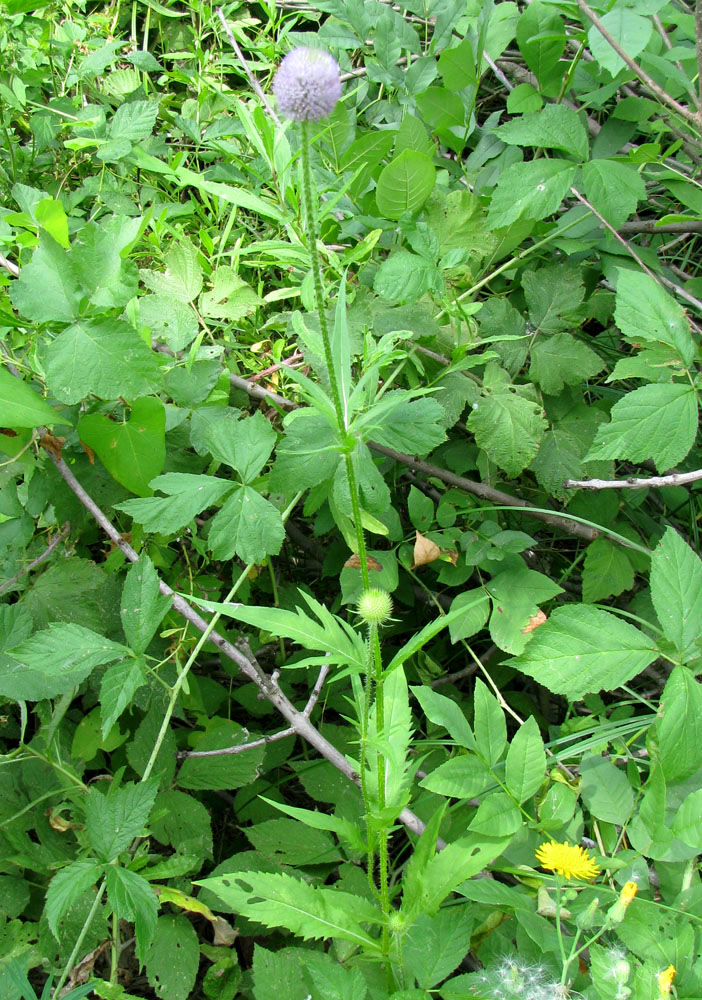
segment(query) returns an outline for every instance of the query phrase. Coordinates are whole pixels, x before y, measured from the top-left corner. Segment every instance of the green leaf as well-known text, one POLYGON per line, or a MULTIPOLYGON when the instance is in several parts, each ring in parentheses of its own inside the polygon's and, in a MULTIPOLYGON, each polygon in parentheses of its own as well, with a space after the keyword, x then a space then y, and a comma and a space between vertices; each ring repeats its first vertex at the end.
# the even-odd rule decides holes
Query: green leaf
POLYGON ((442 764, 420 782, 420 786, 436 794, 463 800, 473 798, 479 795, 494 784, 495 779, 488 767, 480 758, 471 753, 450 759, 442 764))
POLYGON ((64 207, 61 202, 49 197, 38 203, 34 211, 34 217, 39 226, 43 229, 64 249, 68 249, 70 245, 68 235, 68 223, 64 207))
POLYGON ((350 847, 354 850, 364 851, 366 849, 364 837, 359 826, 350 820, 335 814, 295 807, 260 796, 268 805, 283 812, 311 829, 335 832, 339 838, 346 840, 350 847))
POLYGON ((475 739, 470 726, 461 707, 454 701, 440 694, 425 686, 412 686, 411 691, 418 701, 427 718, 434 724, 444 727, 452 738, 458 745, 468 749, 475 750, 475 739))
POLYGON ((52 697, 69 691, 83 681, 97 666, 125 658, 129 654, 128 648, 79 625, 70 623, 52 625, 28 638, 10 651, 19 665, 12 673, 16 674, 17 690, 22 692, 26 700, 52 697), (40 679, 42 692, 37 698, 22 688, 25 671, 31 672, 27 678, 33 694, 40 679))
POLYGON ((151 135, 158 115, 159 106, 158 101, 136 100, 122 105, 116 110, 109 129, 110 138, 128 139, 132 142, 138 142, 151 135))
POLYGON ((650 384, 630 392, 612 407, 610 423, 599 426, 595 440, 585 460, 616 458, 639 462, 652 458, 660 472, 673 467, 685 457, 694 443, 698 422, 698 408, 695 390, 690 384, 675 383, 671 384, 650 384))
POLYGON ((223 319, 232 322, 238 322, 245 317, 251 315, 264 303, 250 286, 239 275, 234 268, 227 266, 220 266, 213 273, 213 288, 201 294, 199 302, 200 311, 204 316, 215 319, 223 319))
POLYGON ((244 483, 250 483, 260 474, 272 451, 277 439, 276 431, 260 411, 251 416, 243 418, 235 422, 227 421, 219 421, 210 425, 205 434, 205 439, 215 459, 232 467, 239 473, 244 483))
POLYGON ((341 459, 335 435, 328 422, 311 408, 294 411, 292 419, 286 420, 286 433, 276 452, 276 459, 270 475, 270 486, 272 490, 286 494, 291 494, 318 484, 332 477, 341 459))
POLYGON ((372 954, 380 954, 380 941, 369 935, 362 925, 379 923, 381 914, 373 902, 333 888, 311 885, 286 874, 272 874, 257 872, 235 872, 231 874, 199 880, 195 883, 212 891, 236 912, 267 927, 284 927, 305 940, 316 939, 340 939, 348 941, 372 954))
POLYGON ((467 906, 452 907, 440 911, 434 918, 421 913, 403 941, 402 948, 403 962, 414 976, 419 986, 427 990, 443 981, 461 962, 470 949, 470 942, 474 919, 467 906))
POLYGON ((604 537, 599 537, 588 546, 583 564, 582 585, 582 595, 584 603, 593 603, 610 596, 616 596, 632 588, 634 581, 634 570, 623 548, 604 537))
POLYGON ((450 627, 451 642, 456 644, 460 639, 471 637, 481 630, 487 621, 490 610, 490 602, 487 592, 482 588, 477 588, 463 592, 456 596, 451 604, 451 611, 463 610, 463 614, 453 621, 450 627))
POLYGON ((410 394, 400 390, 389 392, 366 413, 353 424, 355 428, 362 431, 364 440, 371 440, 386 447, 420 456, 428 453, 445 440, 444 411, 437 401, 425 396, 415 400, 408 398, 410 394))
POLYGON ((261 855, 283 863, 298 866, 335 863, 344 859, 332 836, 326 831, 309 827, 291 818, 280 817, 261 822, 246 828, 246 835, 256 851, 261 855))
POLYGON ((164 294, 151 294, 139 298, 139 314, 140 322, 149 328, 153 337, 169 346, 175 352, 180 352, 196 338, 198 331, 197 315, 189 304, 170 297, 164 294))
POLYGON ((103 739, 106 739, 113 726, 125 710, 129 706, 136 691, 146 683, 145 663, 143 657, 128 657, 109 667, 103 675, 100 688, 100 707, 103 739))
POLYGON ((619 228, 636 210, 638 203, 646 198, 645 184, 641 176, 633 166, 617 160, 597 159, 583 164, 583 174, 584 190, 587 198, 598 212, 615 228, 619 228))
POLYGON ((397 220, 407 212, 416 213, 422 207, 434 187, 435 181, 435 169, 429 156, 406 148, 391 160, 379 176, 376 191, 376 200, 380 214, 388 219, 397 220))
POLYGON ((567 264, 551 264, 538 269, 526 271, 522 278, 522 284, 529 311, 529 318, 532 325, 538 332, 551 334, 580 325, 581 321, 578 315, 578 310, 583 300, 585 292, 580 268, 567 264))
POLYGON ((203 282, 202 271, 197 256, 197 250, 189 239, 183 237, 179 242, 173 244, 165 256, 166 272, 142 271, 140 276, 150 290, 185 303, 193 302, 201 291, 203 282))
POLYGON ((563 591, 550 577, 522 566, 502 571, 486 584, 486 589, 494 602, 489 626, 492 639, 499 647, 507 652, 521 653, 529 640, 530 633, 525 631, 531 619, 539 610, 540 603, 549 600, 563 591))
MULTIPOLYGON (((348 967, 341 965, 328 953, 307 951, 304 957, 304 967, 316 989, 316 995, 327 1000, 364 1000, 367 996, 367 988, 363 975, 358 967, 348 967)), ((278 1000, 280 994, 272 994, 271 1000, 278 1000)), ((258 981, 257 984, 256 1000, 262 1000, 258 991, 258 981)), ((293 1000, 292 995, 288 992, 285 1000, 293 1000)))
MULTIPOLYGON (((654 29, 650 18, 643 17, 628 7, 617 7, 601 16, 601 24, 614 38, 631 59, 635 59, 645 48, 654 29)), ((613 76, 617 75, 627 65, 593 24, 588 31, 588 43, 594 59, 613 76)))
POLYGON ((593 817, 604 822, 623 825, 631 814, 634 804, 634 794, 625 772, 610 761, 598 755, 585 755, 581 764, 582 788, 581 794, 583 802, 593 817))
POLYGON ((200 951, 197 933, 188 919, 181 914, 169 914, 158 917, 150 948, 144 959, 149 983, 156 991, 161 1000, 188 1000, 195 984, 199 965, 200 951))
POLYGON ((588 159, 589 146, 587 133, 576 111, 563 104, 549 104, 542 110, 526 114, 502 125, 495 130, 495 134, 505 143, 519 146, 528 145, 551 149, 559 149, 571 154, 577 159, 584 160, 588 159))
POLYGON ((679 807, 672 824, 672 830, 682 841, 697 850, 702 852, 702 790, 698 790, 686 795, 679 807))
POLYGON ((262 563, 268 555, 278 555, 285 536, 285 531, 280 511, 250 486, 244 486, 234 491, 212 521, 208 538, 208 546, 215 559, 227 560, 237 556, 246 564, 262 563))
POLYGON ((58 400, 70 404, 82 402, 85 397, 93 394, 103 399, 134 398, 158 391, 161 386, 161 377, 157 357, 130 325, 120 319, 85 320, 76 323, 58 336, 49 346, 46 353, 47 385, 58 400))
POLYGON ((101 861, 110 862, 114 860, 128 848, 134 838, 140 835, 147 822, 156 795, 157 787, 154 782, 126 783, 118 788, 113 784, 104 796, 95 784, 91 787, 86 806, 86 832, 89 843, 101 861))
POLYGON ((72 255, 75 268, 91 305, 101 310, 124 306, 138 293, 138 269, 133 261, 125 259, 123 255, 136 241, 139 235, 142 221, 140 217, 132 218, 113 216, 101 218, 99 222, 89 224, 79 232, 73 244, 72 255))
POLYGON ((535 75, 542 86, 558 65, 565 46, 565 28, 561 17, 548 5, 537 0, 524 10, 517 25, 516 38, 521 53, 528 67, 535 75))
MULTIPOLYGON (((164 714, 163 703, 154 698, 148 711, 140 723, 132 740, 127 746, 127 758, 130 765, 141 777, 144 773, 162 729, 164 714)), ((158 776, 162 784, 171 785, 176 766, 176 742, 171 728, 167 727, 151 773, 158 776)))
POLYGON ((494 229, 508 226, 520 218, 540 220, 556 212, 574 180, 576 167, 567 160, 541 158, 537 160, 514 164, 501 173, 493 196, 488 215, 488 225, 494 229))
POLYGON ((434 261, 402 249, 391 254, 381 263, 374 280, 374 291, 388 301, 395 303, 415 303, 428 292, 440 293, 443 288, 443 278, 434 261))
POLYGON ((387 673, 399 666, 420 650, 436 635, 445 628, 450 626, 452 622, 460 618, 465 610, 461 606, 430 622, 412 637, 399 649, 386 668, 387 673))
POLYGON ((473 728, 476 744, 476 751, 493 767, 501 758, 507 743, 506 723, 504 713, 497 700, 489 691, 485 684, 478 677, 475 682, 474 697, 474 721, 473 728))
POLYGON ((467 422, 468 427, 474 434, 476 443, 485 451, 490 458, 511 477, 517 476, 535 457, 547 425, 540 405, 512 392, 505 386, 493 390, 486 387, 478 402, 474 404, 467 422))
POLYGON ((531 640, 522 654, 508 662, 517 669, 535 679, 554 693, 562 694, 571 701, 577 701, 586 694, 612 690, 629 681, 657 657, 658 653, 646 635, 609 613, 584 605, 569 605, 555 610, 547 621, 534 632, 531 640))
MULTIPOLYGON (((30 262, 22 267, 19 276, 10 286, 10 300, 20 314, 36 323, 70 321, 78 317, 82 290, 69 254, 49 234, 41 233, 39 246, 35 251, 30 262)), ((85 394, 81 392, 73 401, 77 401, 85 394)))
POLYGON ((451 48, 444 49, 439 56, 438 65, 439 72, 446 87, 453 91, 460 91, 470 84, 478 83, 476 76, 476 62, 472 44, 470 38, 464 38, 459 44, 451 48))
POLYGON ((123 589, 121 605, 121 617, 125 635, 130 646, 137 654, 145 651, 172 601, 171 597, 160 594, 158 576, 152 562, 146 554, 142 554, 137 562, 133 564, 127 574, 123 589))
POLYGON ((51 931, 58 940, 59 932, 59 925, 62 918, 81 895, 97 883, 103 872, 103 866, 92 859, 83 859, 72 863, 59 871, 51 880, 47 890, 45 907, 44 911, 51 931))
POLYGON ((94 450, 112 476, 130 491, 141 496, 149 496, 152 491, 148 483, 162 471, 166 459, 165 436, 166 413, 162 401, 153 397, 142 397, 133 403, 128 422, 118 423, 99 413, 88 414, 79 421, 78 433, 82 442, 94 450))
MULTIPOLYGON (((177 782, 180 787, 192 790, 211 789, 219 790, 242 787, 253 782, 258 775, 265 753, 265 746, 259 746, 238 754, 227 754, 214 757, 186 758, 178 773, 177 782)), ((221 717, 208 720, 206 731, 192 740, 192 750, 201 751, 225 749, 246 743, 250 740, 248 731, 236 723, 221 717)))
POLYGON ((562 391, 564 384, 577 385, 588 380, 603 369, 604 363, 597 354, 583 343, 567 333, 558 333, 546 339, 539 339, 532 349, 529 373, 530 378, 539 384, 544 392, 550 395, 557 395, 562 391))
POLYGON ((508 791, 521 804, 536 794, 544 781, 546 773, 546 756, 538 725, 534 717, 530 716, 520 727, 510 743, 506 759, 505 778, 508 791))
POLYGON ((658 620, 665 635, 676 647, 682 655, 702 633, 702 562, 699 557, 683 540, 675 529, 669 525, 652 555, 650 580, 651 596, 658 620))
POLYGON ((200 511, 215 504, 225 494, 231 490, 233 485, 231 481, 209 476, 184 473, 168 473, 157 477, 149 483, 150 487, 166 494, 165 498, 159 497, 127 500, 115 505, 115 509, 122 510, 143 526, 145 531, 173 534, 191 522, 200 511))
POLYGON ((212 857, 213 846, 210 814, 207 808, 197 798, 176 789, 169 789, 159 793, 156 798, 149 825, 153 837, 161 843, 172 847, 181 854, 193 855, 199 859, 212 857))
MULTIPOLYGON (((106 884, 108 899, 115 915, 120 919, 134 922, 138 954, 140 958, 144 958, 153 940, 157 922, 158 902, 154 890, 144 877, 128 869, 115 865, 107 865, 106 870, 106 884)), ((178 963, 182 960, 178 951, 178 963)))
POLYGON ((458 95, 442 87, 430 87, 416 98, 416 103, 422 117, 432 133, 437 135, 443 142, 456 152, 462 151, 465 146, 466 129, 466 111, 464 103, 458 95))
POLYGON ((666 780, 670 782, 682 781, 697 771, 700 765, 699 749, 702 744, 702 689, 690 670, 682 666, 675 666, 667 681, 661 697, 656 732, 660 760, 666 780))
POLYGON ((497 792, 487 797, 480 805, 474 817, 469 824, 469 829, 475 833, 491 836, 512 836, 519 830, 522 824, 522 816, 518 807, 510 796, 503 792, 497 792))
POLYGON ((72 422, 50 406, 46 401, 25 382, 13 376, 4 366, 0 365, 0 409, 3 425, 8 428, 28 428, 58 424, 71 426, 72 422))
POLYGON ((646 341, 654 345, 665 344, 672 348, 687 366, 691 364, 695 350, 689 321, 682 307, 651 276, 619 267, 617 280, 615 320, 624 335, 635 343, 646 341))

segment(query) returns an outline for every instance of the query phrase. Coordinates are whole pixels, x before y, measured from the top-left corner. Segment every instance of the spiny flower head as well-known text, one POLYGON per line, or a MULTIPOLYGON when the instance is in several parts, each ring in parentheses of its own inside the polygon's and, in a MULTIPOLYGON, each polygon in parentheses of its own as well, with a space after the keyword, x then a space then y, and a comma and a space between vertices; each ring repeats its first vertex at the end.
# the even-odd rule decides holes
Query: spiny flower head
POLYGON ((332 113, 341 95, 341 84, 339 67, 335 59, 327 52, 315 48, 301 47, 293 50, 283 58, 273 81, 273 90, 282 113, 294 121, 319 121, 332 113))
POLYGON ((381 625, 388 621, 392 612, 392 601, 390 595, 385 591, 379 588, 371 588, 363 592, 358 602, 357 609, 359 615, 367 624, 381 625))
POLYGON ((595 862, 583 848, 577 845, 571 845, 567 842, 562 844, 555 841, 551 841, 541 845, 536 852, 536 857, 540 865, 544 868, 552 871, 570 880, 571 877, 578 879, 587 880, 595 878, 599 873, 600 869, 595 862))

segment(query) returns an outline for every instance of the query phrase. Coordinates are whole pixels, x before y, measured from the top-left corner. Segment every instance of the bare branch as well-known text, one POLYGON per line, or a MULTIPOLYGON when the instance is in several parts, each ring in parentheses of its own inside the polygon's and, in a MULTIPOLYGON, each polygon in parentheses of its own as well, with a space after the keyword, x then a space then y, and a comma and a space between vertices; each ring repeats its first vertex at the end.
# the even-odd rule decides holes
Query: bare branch
POLYGON ((179 751, 176 756, 180 759, 191 758, 213 757, 238 754, 295 735, 295 730, 291 727, 271 735, 265 736, 247 743, 235 745, 230 747, 216 749, 205 751, 179 751))
POLYGON ((618 230, 620 233, 675 234, 702 233, 702 221, 696 220, 690 220, 685 222, 658 224, 654 221, 633 220, 623 224, 618 230))
POLYGON ((575 480, 569 479, 564 481, 563 485, 564 489, 574 489, 578 488, 590 490, 619 489, 642 489, 651 487, 656 488, 671 486, 678 486, 702 480, 702 469, 686 473, 672 473, 667 475, 644 478, 632 477, 616 480, 587 479, 581 480, 575 480))
POLYGON ((270 103, 267 96, 263 90, 249 67, 245 57, 236 39, 227 22, 221 7, 217 7, 217 13, 218 17, 224 29, 230 43, 236 55, 240 62, 249 82, 256 93, 259 97, 271 118, 280 127, 282 127, 282 123, 270 103))

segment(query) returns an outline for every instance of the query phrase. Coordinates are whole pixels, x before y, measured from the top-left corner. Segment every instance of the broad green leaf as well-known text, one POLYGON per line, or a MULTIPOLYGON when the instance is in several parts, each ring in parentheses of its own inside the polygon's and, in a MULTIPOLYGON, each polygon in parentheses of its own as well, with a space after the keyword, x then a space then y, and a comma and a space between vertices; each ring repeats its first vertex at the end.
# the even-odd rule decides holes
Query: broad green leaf
POLYGON ((622 333, 635 344, 645 340, 653 345, 667 344, 688 366, 692 361, 695 350, 689 321, 682 307, 651 276, 619 267, 617 281, 615 319, 622 333))
POLYGON ((70 247, 68 231, 68 223, 64 207, 61 202, 51 198, 46 198, 38 203, 34 211, 34 217, 39 226, 47 232, 62 248, 66 249, 70 247))
POLYGON ((489 627, 492 639, 501 649, 515 654, 522 652, 528 641, 530 633, 526 631, 532 617, 536 615, 542 602, 549 600, 563 591, 557 584, 545 575, 521 565, 516 568, 511 568, 496 575, 484 586, 492 599, 493 604, 489 627))
POLYGON ((202 272, 197 256, 197 250, 189 239, 183 238, 178 243, 174 243, 164 257, 166 268, 165 272, 141 271, 141 278, 151 291, 173 298, 184 303, 192 302, 197 298, 202 288, 203 281, 202 272))
POLYGON ((487 221, 490 228, 499 228, 508 226, 519 219, 541 220, 556 212, 573 182, 576 168, 570 161, 541 158, 533 161, 516 163, 506 169, 500 176, 491 203, 487 221))
POLYGON ((116 138, 127 139, 133 142, 138 142, 150 136, 157 118, 159 106, 158 101, 137 100, 122 104, 115 113, 109 129, 109 134, 112 139, 116 138))
POLYGON ((259 410, 254 415, 240 419, 234 423, 230 421, 219 421, 210 425, 205 434, 205 439, 214 458, 234 468, 240 475, 244 483, 250 483, 258 476, 269 457, 276 442, 277 435, 274 428, 259 410))
MULTIPOLYGON (((304 967, 316 989, 316 995, 327 1000, 366 1000, 368 990, 363 975, 358 967, 340 965, 329 953, 306 951, 304 959, 304 967)), ((256 996, 258 1000, 262 1000, 257 988, 256 996)), ((270 1000, 278 1000, 278 995, 274 994, 270 1000)), ((287 1000, 293 1000, 292 996, 288 994, 287 1000)))
POLYGON ((159 579, 152 562, 146 554, 142 554, 137 562, 132 565, 126 577, 122 594, 121 609, 121 617, 125 635, 130 646, 137 654, 146 650, 172 601, 171 597, 159 594, 159 579))
POLYGON ((227 560, 237 556, 246 564, 262 563, 267 556, 278 554, 286 535, 280 511, 252 487, 243 486, 235 490, 212 520, 208 538, 208 546, 215 559, 227 560))
MULTIPOLYGON (((583 420, 578 424, 570 423, 555 427, 544 435, 539 450, 530 467, 535 473, 539 484, 550 494, 554 496, 562 502, 566 502, 572 498, 573 492, 562 487, 565 479, 581 479, 588 475, 604 478, 613 478, 613 466, 611 461, 587 462, 583 461, 596 432, 597 424, 583 420)), ((603 413, 592 408, 593 414, 598 414, 602 421, 606 419, 603 413)))
POLYGON ((401 249, 391 254, 381 263, 374 280, 374 290, 382 298, 394 303, 415 303, 428 292, 440 293, 443 288, 443 278, 435 263, 425 257, 401 249))
POLYGON ((495 130, 495 134, 504 142, 513 145, 524 145, 563 150, 579 160, 587 160, 589 148, 587 132, 577 112, 564 104, 548 104, 543 110, 526 114, 502 125, 495 130))
POLYGON ((103 739, 106 739, 112 728, 127 707, 131 705, 133 696, 140 687, 146 683, 146 675, 145 664, 143 657, 128 657, 110 666, 103 675, 100 688, 100 707, 103 739))
POLYGON ((507 743, 507 736, 504 712, 497 700, 490 692, 482 680, 477 678, 475 683, 474 696, 474 717, 473 728, 476 744, 476 752, 487 761, 490 766, 495 765, 501 758, 507 743))
POLYGON ((444 411, 438 402, 426 396, 411 400, 408 393, 401 390, 395 390, 385 394, 380 402, 373 405, 370 410, 354 423, 354 427, 362 431, 363 438, 396 450, 420 456, 426 454, 445 440, 444 411))
POLYGON ((384 168, 379 176, 376 191, 376 199, 380 214, 388 219, 397 220, 407 212, 416 213, 424 204, 435 184, 435 169, 429 156, 406 148, 384 168))
POLYGON ((324 653, 324 661, 352 667, 357 670, 365 671, 367 660, 365 644, 360 634, 342 619, 332 614, 326 607, 304 592, 299 593, 318 619, 319 623, 298 607, 295 612, 265 606, 259 607, 213 602, 192 598, 197 604, 271 633, 277 636, 287 638, 306 649, 324 653))
MULTIPOLYGON (((327 958, 326 953, 310 952, 300 956, 300 948, 289 948, 273 950, 268 950, 257 942, 254 946, 252 973, 255 1000, 280 1000, 284 997, 288 1000, 306 1000, 311 996, 309 980, 306 976, 304 967, 299 958, 317 954, 321 958, 327 958)), ((219 1000, 217 992, 213 996, 219 1000)), ((336 965, 341 971, 343 966, 336 965)))
POLYGON ((433 723, 444 727, 452 738, 458 745, 468 749, 475 750, 475 739, 470 726, 461 707, 453 700, 434 691, 428 686, 412 686, 411 691, 418 701, 427 718, 433 723))
POLYGON ((702 634, 702 562, 699 557, 683 540, 675 529, 669 525, 652 555, 650 580, 651 596, 658 620, 667 639, 674 643, 680 654, 684 653, 693 641, 702 634))
POLYGON ((636 210, 638 203, 646 198, 646 191, 644 181, 634 166, 616 160, 604 159, 595 159, 583 165, 583 178, 585 194, 596 210, 615 228, 619 228, 636 210))
POLYGON ((161 843, 172 847, 180 853, 192 855, 199 859, 212 857, 213 846, 210 813, 203 803, 193 796, 176 789, 169 789, 159 793, 156 798, 149 825, 153 837, 161 843))
POLYGON ((473 408, 467 422, 468 427, 474 434, 476 443, 484 450, 491 459, 511 477, 517 476, 535 457, 547 425, 540 405, 504 388, 485 391, 473 408))
POLYGON ((58 940, 59 926, 61 919, 81 895, 97 883, 103 872, 103 866, 92 859, 84 859, 76 861, 60 870, 50 881, 46 895, 45 912, 50 929, 58 940))
POLYGON ((584 605, 569 605, 555 610, 548 621, 535 630, 531 640, 522 654, 508 662, 515 668, 532 677, 554 693, 563 695, 571 701, 577 701, 587 694, 613 690, 639 673, 657 657, 658 653, 649 638, 637 629, 607 612, 584 605))
POLYGON ((453 621, 450 627, 451 642, 455 643, 464 638, 469 638, 481 630, 487 621, 490 610, 490 603, 488 593, 482 588, 476 588, 464 592, 456 596, 451 604, 451 611, 463 610, 463 614, 453 621))
POLYGON ((342 939, 361 947, 369 953, 379 953, 381 943, 369 934, 362 925, 379 923, 380 915, 375 903, 349 893, 322 886, 314 886, 286 874, 272 874, 257 872, 233 872, 226 875, 199 880, 195 883, 212 891, 236 912, 267 927, 284 927, 305 940, 316 939, 342 939))
POLYGON ((534 717, 530 716, 520 727, 510 743, 506 759, 505 778, 508 791, 521 804, 536 794, 544 781, 546 773, 546 756, 538 725, 534 717))
POLYGON ((167 473, 151 480, 150 487, 166 494, 166 498, 160 497, 127 500, 115 505, 116 509, 123 510, 138 523, 142 524, 146 531, 167 534, 175 533, 193 520, 196 515, 206 508, 212 506, 234 487, 231 481, 210 476, 181 473, 167 473))
POLYGON ((663 472, 674 466, 688 454, 696 437, 698 421, 698 408, 695 390, 688 383, 647 385, 630 392, 615 404, 611 411, 611 422, 599 427, 595 440, 586 457, 586 460, 616 458, 639 462, 652 458, 658 470, 663 472))
POLYGON ((420 987, 428 989, 443 981, 461 962, 469 950, 474 918, 467 905, 462 907, 453 906, 439 911, 435 917, 421 913, 401 944, 403 962, 415 977, 420 987))
POLYGON ((582 787, 581 794, 583 802, 593 817, 604 822, 623 825, 630 815, 634 805, 634 794, 625 771, 619 768, 615 764, 599 755, 585 755, 581 764, 582 787))
MULTIPOLYGON (((69 254, 49 234, 41 234, 39 247, 35 251, 29 263, 23 266, 18 278, 10 284, 10 298, 17 311, 26 318, 35 322, 67 322, 77 318, 83 291, 69 254)), ((73 402, 83 398, 84 393, 80 392, 74 400, 63 400, 73 402)))
POLYGON ((514 835, 520 828, 522 824, 522 816, 518 807, 510 796, 503 792, 497 792, 482 800, 474 817, 469 824, 469 829, 475 833, 489 836, 506 837, 514 835))
MULTIPOLYGON (((143 876, 129 869, 115 865, 106 865, 106 885, 109 902, 116 916, 120 919, 134 923, 138 954, 143 960, 153 939, 157 921, 158 903, 155 891, 143 876)), ((182 958, 178 952, 178 962, 182 958)))
POLYGON ((101 310, 124 306, 137 295, 138 287, 138 270, 135 263, 124 256, 139 236, 142 222, 141 217, 129 218, 113 216, 104 218, 83 228, 76 237, 72 249, 72 258, 77 273, 89 299, 90 305, 101 310))
POLYGON ((93 394, 103 399, 134 398, 158 391, 162 383, 157 357, 129 324, 120 319, 86 320, 75 323, 60 334, 49 346, 46 353, 47 385, 58 400, 71 404, 81 402, 86 397, 93 394))
POLYGON ((602 370, 604 364, 600 357, 588 346, 567 333, 559 333, 550 337, 538 339, 531 351, 531 362, 529 370, 529 377, 540 385, 543 391, 550 395, 558 395, 562 390, 564 385, 578 385, 588 380, 602 370))
POLYGON ((188 1000, 197 978, 200 955, 198 936, 191 922, 181 914, 164 914, 157 919, 150 948, 147 954, 143 956, 149 983, 156 991, 161 1000, 188 1000))
POLYGON ((133 402, 128 422, 118 423, 99 413, 88 414, 79 421, 78 432, 81 441, 94 451, 114 478, 132 492, 143 497, 151 494, 150 482, 162 471, 166 459, 165 436, 166 413, 162 402, 156 397, 142 397, 133 402))
POLYGON ((341 458, 334 432, 327 421, 310 408, 294 411, 293 419, 286 423, 285 436, 276 449, 276 459, 270 475, 270 488, 278 492, 292 494, 318 484, 332 477, 341 458))
POLYGON ((10 651, 17 664, 14 668, 10 666, 6 676, 15 675, 17 692, 22 692, 23 700, 38 700, 67 692, 79 684, 98 666, 120 660, 130 655, 128 648, 79 625, 69 623, 52 625, 28 638, 10 651), (27 678, 30 691, 23 687, 24 672, 29 672, 27 678))
MULTIPOLYGON (((645 48, 653 31, 652 19, 641 16, 631 9, 623 6, 619 6, 601 16, 601 23, 614 38, 631 59, 636 59, 645 48)), ((588 31, 588 43, 594 59, 613 76, 626 67, 626 63, 593 24, 588 31)))
POLYGON ((423 532, 430 530, 434 523, 435 511, 434 502, 420 490, 412 484, 408 497, 408 512, 412 526, 418 531, 423 532))
POLYGON ((155 797, 157 789, 155 782, 126 783, 118 787, 111 786, 106 795, 101 792, 98 785, 93 785, 87 798, 86 810, 86 833, 90 845, 101 861, 110 862, 114 860, 128 848, 134 838, 140 835, 147 822, 155 797))
POLYGON ((256 311, 263 302, 250 286, 239 275, 234 269, 228 266, 220 266, 214 271, 212 289, 202 292, 199 301, 200 312, 206 317, 237 322, 256 311))
POLYGON ((494 783, 494 777, 485 763, 471 752, 448 760, 441 765, 420 782, 420 786, 436 794, 462 800, 472 798, 479 795, 494 783))
POLYGON ((541 333, 552 334, 579 326, 581 321, 578 315, 578 311, 585 294, 581 269, 568 264, 550 264, 534 270, 527 270, 522 278, 522 285, 529 311, 529 319, 532 326, 541 333))
MULTIPOLYGON (((177 782, 180 787, 193 790, 212 789, 216 790, 238 788, 253 782, 259 773, 265 752, 265 746, 259 746, 238 754, 225 754, 214 757, 186 758, 178 773, 177 782)), ((191 741, 191 749, 198 751, 217 750, 236 746, 249 741, 249 732, 236 723, 222 718, 215 718, 208 721, 206 730, 191 741)))
POLYGON ((260 822, 246 828, 246 836, 258 853, 268 858, 272 858, 281 863, 302 867, 310 865, 336 863, 342 861, 344 857, 334 839, 329 832, 305 825, 291 818, 280 817, 260 822))
POLYGON ((451 48, 444 49, 441 53, 438 60, 438 69, 445 85, 450 91, 460 91, 470 84, 477 84, 476 62, 472 44, 470 38, 464 38, 459 44, 451 48))
POLYGON ((555 71, 565 47, 565 27, 561 18, 551 6, 536 0, 525 9, 520 18, 516 28, 516 38, 521 53, 528 67, 536 76, 541 86, 548 80, 550 74, 555 71))
POLYGON ((672 830, 683 842, 702 852, 702 790, 697 790, 686 796, 679 807, 672 824, 672 830))
POLYGON ((453 250, 466 251, 475 259, 482 259, 491 255, 497 247, 499 240, 487 227, 485 210, 479 198, 468 190, 455 190, 447 192, 442 188, 435 188, 424 207, 423 216, 438 239, 441 256, 453 250))
POLYGON ((700 747, 702 743, 702 688, 692 672, 684 666, 677 666, 673 670, 664 688, 660 703, 656 732, 660 760, 666 780, 670 782, 682 781, 697 771, 700 765, 700 747))
POLYGON ((456 152, 460 152, 465 147, 466 133, 466 109, 463 100, 455 93, 443 87, 432 86, 416 97, 417 106, 421 115, 432 134, 436 134, 443 142, 456 152))
POLYGON ((3 426, 10 428, 29 428, 47 425, 61 424, 70 426, 72 422, 53 408, 25 382, 13 376, 4 366, 0 365, 0 409, 3 426))
POLYGON ((198 325, 196 313, 189 304, 163 294, 151 294, 139 298, 139 312, 140 322, 149 328, 153 337, 169 346, 175 352, 181 351, 194 340, 198 332, 198 325))
POLYGON ((582 583, 582 595, 584 603, 593 603, 611 596, 617 596, 634 585, 634 570, 624 548, 606 538, 600 536, 588 546, 583 564, 582 583))

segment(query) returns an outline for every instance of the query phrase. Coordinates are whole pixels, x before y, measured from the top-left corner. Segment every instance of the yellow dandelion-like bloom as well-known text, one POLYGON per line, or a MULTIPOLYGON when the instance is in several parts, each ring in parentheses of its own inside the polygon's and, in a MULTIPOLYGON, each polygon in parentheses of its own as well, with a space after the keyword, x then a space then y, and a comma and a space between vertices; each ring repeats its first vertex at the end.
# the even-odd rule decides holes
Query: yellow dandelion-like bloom
POLYGON ((563 876, 567 879, 573 878, 585 880, 593 879, 599 874, 600 870, 596 863, 582 847, 566 842, 562 844, 555 841, 551 841, 541 845, 536 852, 536 858, 542 867, 563 876))
POLYGON ((623 903, 627 905, 635 898, 638 890, 638 886, 636 882, 632 881, 627 881, 622 888, 619 899, 623 903))
POLYGON ((658 980, 659 996, 660 1000, 665 1000, 663 999, 671 994, 672 982, 676 972, 675 967, 671 964, 665 970, 658 974, 658 980))

